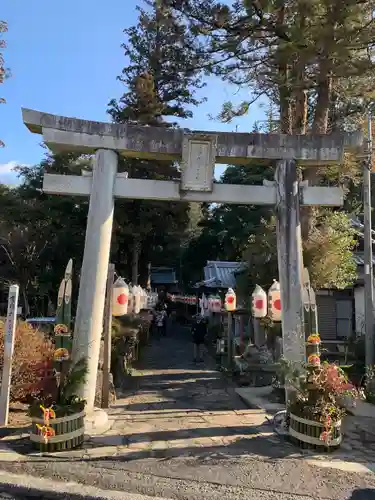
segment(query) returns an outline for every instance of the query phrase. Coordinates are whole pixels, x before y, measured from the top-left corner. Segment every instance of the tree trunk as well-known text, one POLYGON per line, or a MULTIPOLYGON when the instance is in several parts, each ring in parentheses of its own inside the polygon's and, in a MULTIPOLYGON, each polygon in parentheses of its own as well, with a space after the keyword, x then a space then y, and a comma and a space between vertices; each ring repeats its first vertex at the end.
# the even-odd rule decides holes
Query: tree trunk
POLYGON ((138 285, 139 269, 139 259, 141 246, 139 241, 135 238, 133 243, 132 250, 132 282, 133 286, 138 285))
MULTIPOLYGON (((283 51, 281 45, 278 46, 276 58, 278 60, 279 92, 280 119, 281 133, 286 134, 292 134, 292 119, 291 96, 289 77, 288 57, 283 51)), ((282 31, 285 21, 285 2, 281 0, 277 17, 277 25, 282 31)))
POLYGON ((27 290, 26 286, 21 286, 21 291, 23 302, 24 309, 23 311, 23 315, 26 319, 30 314, 30 308, 27 294, 27 290))
MULTIPOLYGON (((291 72, 292 84, 294 90, 293 95, 294 99, 293 120, 293 134, 305 135, 307 126, 307 94, 305 86, 306 84, 306 64, 304 58, 304 54, 297 50, 294 55, 295 62, 291 72)), ((301 11, 299 14, 299 19, 298 24, 300 33, 303 33, 306 26, 306 18, 301 11)))
MULTIPOLYGON (((335 62, 330 58, 330 53, 335 45, 337 18, 340 12, 340 6, 338 1, 336 5, 327 6, 325 25, 327 29, 327 36, 321 41, 322 45, 322 51, 320 55, 318 76, 317 79, 317 93, 315 109, 312 126, 312 134, 326 134, 328 129, 329 119, 329 113, 331 104, 332 82, 332 66, 335 62)), ((310 207, 304 207, 301 213, 301 223, 302 237, 305 242, 310 233, 313 219, 314 209, 310 207)), ((315 185, 319 184, 319 169, 316 167, 305 168, 304 177, 311 185, 315 185)))

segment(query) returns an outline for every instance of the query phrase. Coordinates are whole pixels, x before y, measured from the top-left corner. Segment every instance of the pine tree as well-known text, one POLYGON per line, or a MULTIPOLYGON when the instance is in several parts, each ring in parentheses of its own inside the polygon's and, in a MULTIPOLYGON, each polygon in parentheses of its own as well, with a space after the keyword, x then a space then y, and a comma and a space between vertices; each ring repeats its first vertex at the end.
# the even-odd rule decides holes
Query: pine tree
MULTIPOLYGON (((247 113, 253 102, 263 95, 279 108, 280 131, 287 134, 326 133, 337 131, 352 130, 361 126, 366 108, 374 95, 375 81, 373 46, 375 35, 375 22, 373 18, 373 3, 369 0, 238 0, 228 5, 215 0, 166 0, 168 4, 188 22, 190 31, 198 35, 201 42, 199 51, 211 56, 211 64, 206 68, 229 83, 248 89, 250 98, 235 108, 230 102, 224 104, 219 118, 226 121, 247 113)), ((358 186, 360 175, 359 161, 354 157, 348 154, 343 165, 321 169, 305 168, 303 174, 310 184, 320 184, 329 181, 331 185, 344 185, 349 196, 346 205, 353 208, 350 194, 353 187, 358 186)), ((318 228, 322 230, 322 234, 329 234, 329 224, 335 225, 334 214, 329 218, 324 211, 303 207, 302 212, 302 226, 305 249, 309 248, 318 228)), ((333 283, 332 276, 323 275, 329 267, 328 262, 321 269, 321 276, 314 276, 317 283, 333 283)), ((347 279, 337 279, 337 287, 353 278, 351 261, 341 267, 348 270, 347 279)), ((348 228, 347 239, 343 240, 342 255, 351 259, 345 243, 352 240, 350 229, 343 223, 341 227, 348 228)), ((329 248, 323 245, 328 260, 330 255, 329 248)), ((309 259, 306 249, 305 255, 307 263, 309 259)))
POLYGON ((203 59, 197 58, 196 43, 194 37, 172 12, 169 8, 157 5, 157 1, 143 0, 149 10, 137 6, 139 14, 138 25, 123 30, 128 40, 122 44, 125 57, 130 61, 118 78, 126 87, 126 91, 119 101, 114 100, 110 102, 109 112, 115 121, 121 123, 130 121, 150 125, 159 125, 168 126, 167 117, 182 118, 192 117, 192 111, 189 107, 198 105, 203 101, 197 97, 197 90, 203 88, 204 84, 201 77, 201 73, 195 68, 202 65, 203 59))
MULTIPOLYGON (((118 101, 114 99, 109 103, 109 112, 116 123, 138 123, 144 125, 170 127, 175 125, 173 120, 192 117, 192 108, 203 101, 196 94, 204 85, 200 71, 194 68, 202 63, 197 56, 196 45, 194 38, 171 10, 149 0, 144 0, 145 8, 138 7, 138 24, 124 30, 127 40, 122 46, 129 62, 118 78, 126 86, 126 91, 118 101)), ((139 201, 121 202, 122 209, 116 210, 117 248, 120 252, 125 238, 131 248, 131 274, 133 284, 138 282, 140 257, 144 263, 152 259, 155 249, 169 245, 176 246, 176 242, 181 238, 189 222, 189 204, 139 201)), ((163 179, 179 179, 179 170, 173 162, 148 161, 140 159, 125 159, 121 168, 129 172, 129 177, 163 179)))

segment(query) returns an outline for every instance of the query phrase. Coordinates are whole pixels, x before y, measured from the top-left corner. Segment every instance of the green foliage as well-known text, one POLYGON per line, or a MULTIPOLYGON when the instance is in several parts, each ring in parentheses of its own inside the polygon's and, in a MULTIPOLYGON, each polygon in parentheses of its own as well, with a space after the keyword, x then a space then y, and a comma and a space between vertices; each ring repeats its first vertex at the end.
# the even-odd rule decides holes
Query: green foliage
MULTIPOLYGON (((71 255, 77 263, 81 263, 88 208, 88 199, 67 196, 61 197, 44 194, 41 190, 44 171, 51 173, 63 173, 67 171, 77 174, 84 168, 90 168, 90 159, 84 155, 68 154, 66 155, 48 155, 40 164, 33 167, 18 167, 17 171, 21 178, 21 185, 11 189, 1 186, 0 193, 0 207, 2 215, 0 222, 0 265, 2 269, 2 284, 5 288, 9 282, 15 281, 20 284, 22 305, 27 316, 32 310, 34 315, 46 315, 46 305, 55 305, 57 290, 66 265, 66 255, 71 255)), ((77 294, 73 289, 73 297, 77 294)))
MULTIPOLYGON (((0 207, 2 215, 0 222, 0 262, 2 273, 0 287, 6 289, 8 282, 17 281, 20 285, 25 314, 42 315, 53 314, 57 289, 66 264, 66 255, 71 256, 80 270, 82 257, 89 199, 64 196, 45 195, 41 190, 43 172, 80 174, 82 169, 92 170, 91 156, 70 153, 62 155, 48 155, 40 164, 30 168, 21 166, 17 169, 21 179, 21 185, 11 190, 0 185, 0 207)), ((197 94, 204 86, 199 72, 193 68, 196 59, 193 36, 170 10, 163 8, 158 9, 150 2, 145 2, 146 9, 138 8, 139 18, 137 24, 125 30, 126 40, 123 47, 127 63, 119 79, 126 87, 124 95, 117 101, 111 100, 109 112, 115 121, 170 126, 168 119, 181 119, 192 116, 192 108, 203 100, 197 94), (192 66, 187 71, 186 64, 192 66)), ((136 201, 118 201, 116 205, 111 254, 112 261, 116 262, 116 271, 129 279, 135 278, 145 285, 147 278, 147 264, 152 261, 153 265, 180 266, 183 249, 199 230, 200 205, 183 203, 148 202, 136 201)), ((119 170, 128 172, 130 177, 175 180, 181 176, 178 167, 172 162, 147 161, 139 159, 120 159, 119 170)), ((73 297, 77 296, 77 290, 73 290, 73 297)))
POLYGON ((280 374, 285 377, 288 383, 292 386, 294 390, 289 406, 290 412, 300 417, 305 418, 323 423, 334 422, 342 418, 346 412, 338 399, 346 395, 356 398, 359 392, 349 383, 345 372, 336 365, 328 363, 323 363, 319 366, 313 366, 305 365, 302 367, 294 367, 284 359, 279 362, 280 374))
POLYGON ((243 259, 247 266, 247 270, 239 278, 239 287, 242 296, 250 296, 257 283, 267 290, 271 285, 274 279, 278 279, 277 245, 276 236, 276 223, 275 218, 273 215, 269 220, 262 218, 259 225, 248 238, 246 246, 243 253, 243 259))
MULTIPOLYGON (((174 125, 167 120, 174 118, 184 119, 192 116, 191 106, 197 106, 202 100, 197 97, 196 92, 204 86, 199 71, 194 68, 196 57, 194 38, 170 9, 147 0, 145 9, 138 7, 138 24, 124 30, 127 40, 122 46, 126 57, 129 61, 118 78, 126 87, 126 91, 118 101, 114 99, 110 102, 108 111, 115 121, 119 123, 133 122, 148 125, 168 127, 174 125)), ((126 267, 119 270, 134 281, 141 275, 141 281, 145 281, 146 264, 150 261, 156 266, 162 263, 177 266, 181 261, 180 256, 185 242, 190 239, 192 228, 192 221, 197 220, 190 204, 136 200, 119 202, 115 217, 117 232, 114 241, 116 258, 121 261, 120 254, 123 247, 132 248, 132 256, 127 259, 126 267)), ((164 180, 178 180, 181 173, 174 162, 162 162, 154 160, 126 159, 120 168, 129 172, 129 177, 164 180)))
POLYGON ((79 399, 77 395, 80 389, 84 383, 86 379, 88 371, 88 366, 86 358, 82 358, 73 364, 71 364, 64 379, 62 387, 60 387, 59 395, 59 399, 56 404, 62 406, 69 405, 75 402, 79 399))
MULTIPOLYGON (((241 261, 249 236, 255 232, 259 226, 262 217, 267 217, 271 212, 271 208, 258 206, 244 205, 229 205, 223 204, 210 207, 202 211, 203 219, 198 223, 201 229, 196 237, 191 240, 183 255, 184 275, 186 283, 200 280, 202 269, 208 260, 218 260, 241 261)), ((221 177, 220 182, 226 184, 262 185, 263 179, 272 179, 274 169, 258 163, 252 162, 247 165, 237 166, 229 166, 221 177)))
POLYGON ((164 5, 150 0, 143 0, 144 8, 137 6, 138 16, 138 24, 124 30, 127 40, 122 46, 125 56, 129 62, 118 78, 126 87, 126 91, 119 101, 111 100, 109 112, 116 122, 133 122, 151 125, 159 125, 168 126, 164 117, 187 118, 192 116, 192 111, 187 107, 200 105, 202 98, 197 97, 197 90, 205 87, 198 69, 201 62, 195 49, 196 44, 194 35, 188 31, 178 16, 175 16, 172 10, 164 5))
POLYGON ((44 379, 42 389, 40 394, 31 404, 29 408, 29 415, 36 417, 40 417, 41 413, 41 405, 47 408, 53 405, 57 418, 66 415, 84 410, 85 402, 78 396, 78 392, 84 383, 88 372, 88 366, 86 358, 82 358, 75 363, 68 361, 69 365, 64 376, 60 378, 57 374, 52 378, 48 379, 44 379))
POLYGON ((236 109, 231 109, 227 103, 223 110, 227 119, 240 113, 246 113, 253 102, 263 95, 280 107, 281 128, 286 133, 308 126, 323 133, 332 128, 356 127, 364 111, 366 105, 373 96, 374 88, 373 58, 368 54, 368 46, 372 43, 375 32, 371 1, 342 0, 338 9, 337 0, 293 0, 286 2, 271 0, 260 1, 239 0, 224 4, 216 0, 163 0, 163 4, 171 5, 188 22, 191 32, 199 36, 200 52, 210 56, 211 64, 206 66, 209 71, 221 77, 228 82, 246 88, 251 96, 236 109))
MULTIPOLYGON (((219 119, 226 122, 248 113, 252 104, 262 97, 268 100, 272 113, 268 113, 266 131, 256 127, 256 131, 292 133, 329 133, 362 128, 367 107, 374 96, 374 59, 370 54, 375 32, 372 1, 368 0, 359 3, 355 0, 343 0, 338 8, 337 0, 292 0, 288 2, 238 0, 226 3, 215 0, 162 0, 181 15, 200 43, 199 53, 208 56, 211 63, 205 65, 207 72, 219 76, 225 81, 246 90, 249 98, 240 104, 224 103, 219 119), (274 106, 279 110, 273 114, 274 106)), ((276 253, 272 246, 274 242, 274 233, 269 215, 252 213, 254 232, 246 223, 242 225, 244 234, 247 230, 250 237, 248 243, 235 222, 243 220, 238 207, 219 207, 226 214, 226 226, 213 217, 218 214, 214 209, 205 222, 201 238, 212 253, 224 260, 240 259, 241 251, 250 264, 248 280, 253 287, 254 281, 266 284, 276 271, 276 253), (229 218, 234 222, 230 226, 236 229, 236 238, 231 238, 227 227, 229 218), (268 236, 269 244, 263 241, 268 236)), ((355 278, 354 263, 351 257, 353 234, 348 226, 346 216, 303 208, 302 225, 306 260, 315 285, 341 288, 351 284, 355 278)), ((360 162, 347 153, 343 164, 320 168, 305 168, 303 174, 310 184, 339 185, 344 187, 346 194, 345 207, 349 213, 360 212, 362 203, 360 162)))
POLYGON ((357 278, 357 267, 352 252, 356 244, 355 236, 357 232, 350 226, 350 217, 343 212, 321 211, 315 219, 308 239, 304 244, 304 261, 309 270, 311 282, 315 288, 337 288, 342 289, 353 284, 357 278))
MULTIPOLYGON (((241 296, 246 297, 251 294, 256 284, 268 289, 274 279, 278 278, 277 246, 276 237, 276 222, 272 208, 257 206, 218 205, 205 213, 205 220, 200 223, 204 227, 198 238, 192 241, 184 260, 186 268, 190 275, 197 269, 201 270, 208 259, 244 261, 248 268, 237 276, 237 285, 241 296)), ((351 252, 355 247, 355 230, 351 227, 348 215, 343 212, 321 210, 315 212, 308 239, 304 243, 304 261, 309 270, 312 284, 317 288, 344 288, 352 284, 356 278, 356 266, 351 252)), ((229 166, 221 178, 222 183, 262 185, 263 179, 273 179, 274 168, 252 163, 246 166, 229 166)))
POLYGON ((145 339, 146 333, 150 326, 150 320, 137 316, 128 315, 118 318, 114 318, 112 322, 111 365, 111 370, 114 375, 116 387, 123 385, 123 375, 132 375, 132 365, 134 350, 135 346, 145 339))
MULTIPOLYGON (((351 226, 349 216, 343 212, 327 211, 316 212, 308 240, 304 242, 304 265, 308 268, 312 285, 316 289, 329 288, 335 288, 342 289, 353 284, 357 277, 357 269, 352 252, 356 244, 355 236, 356 232, 351 226)), ((276 244, 276 222, 273 215, 269 220, 262 219, 259 227, 248 239, 243 259, 247 264, 247 272, 239 276, 238 285, 242 295, 249 296, 257 283, 267 290, 272 283, 272 279, 278 277, 277 249, 276 244)))

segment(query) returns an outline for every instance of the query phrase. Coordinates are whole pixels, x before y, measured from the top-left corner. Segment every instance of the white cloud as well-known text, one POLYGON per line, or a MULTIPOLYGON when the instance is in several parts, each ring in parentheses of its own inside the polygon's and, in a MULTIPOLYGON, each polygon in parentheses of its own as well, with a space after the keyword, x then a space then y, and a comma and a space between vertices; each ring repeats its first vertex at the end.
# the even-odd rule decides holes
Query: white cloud
POLYGON ((20 180, 17 174, 14 170, 16 166, 27 166, 18 161, 10 161, 6 163, 0 164, 0 183, 10 186, 10 187, 15 186, 20 184, 20 180))
POLYGON ((19 162, 15 161, 10 161, 10 162, 2 164, 0 164, 0 174, 8 174, 13 172, 14 168, 18 165, 19 165, 19 162))

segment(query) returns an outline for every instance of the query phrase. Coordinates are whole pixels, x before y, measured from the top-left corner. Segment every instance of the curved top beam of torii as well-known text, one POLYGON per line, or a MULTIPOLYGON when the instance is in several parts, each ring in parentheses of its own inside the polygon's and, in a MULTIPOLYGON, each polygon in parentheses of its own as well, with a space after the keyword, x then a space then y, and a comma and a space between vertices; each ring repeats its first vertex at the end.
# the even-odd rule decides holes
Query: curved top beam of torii
POLYGON ((309 165, 319 165, 341 161, 345 149, 356 150, 363 146, 363 134, 359 132, 343 134, 319 135, 295 135, 225 132, 214 132, 192 131, 186 129, 143 126, 128 124, 118 124, 98 122, 60 116, 22 108, 23 122, 31 132, 43 135, 44 141, 53 152, 72 151, 90 153, 100 149, 111 149, 126 157, 167 160, 180 159, 183 155, 184 142, 187 138, 212 142, 212 153, 215 157, 215 163, 245 164, 252 159, 268 160, 287 159, 294 159, 309 165))

